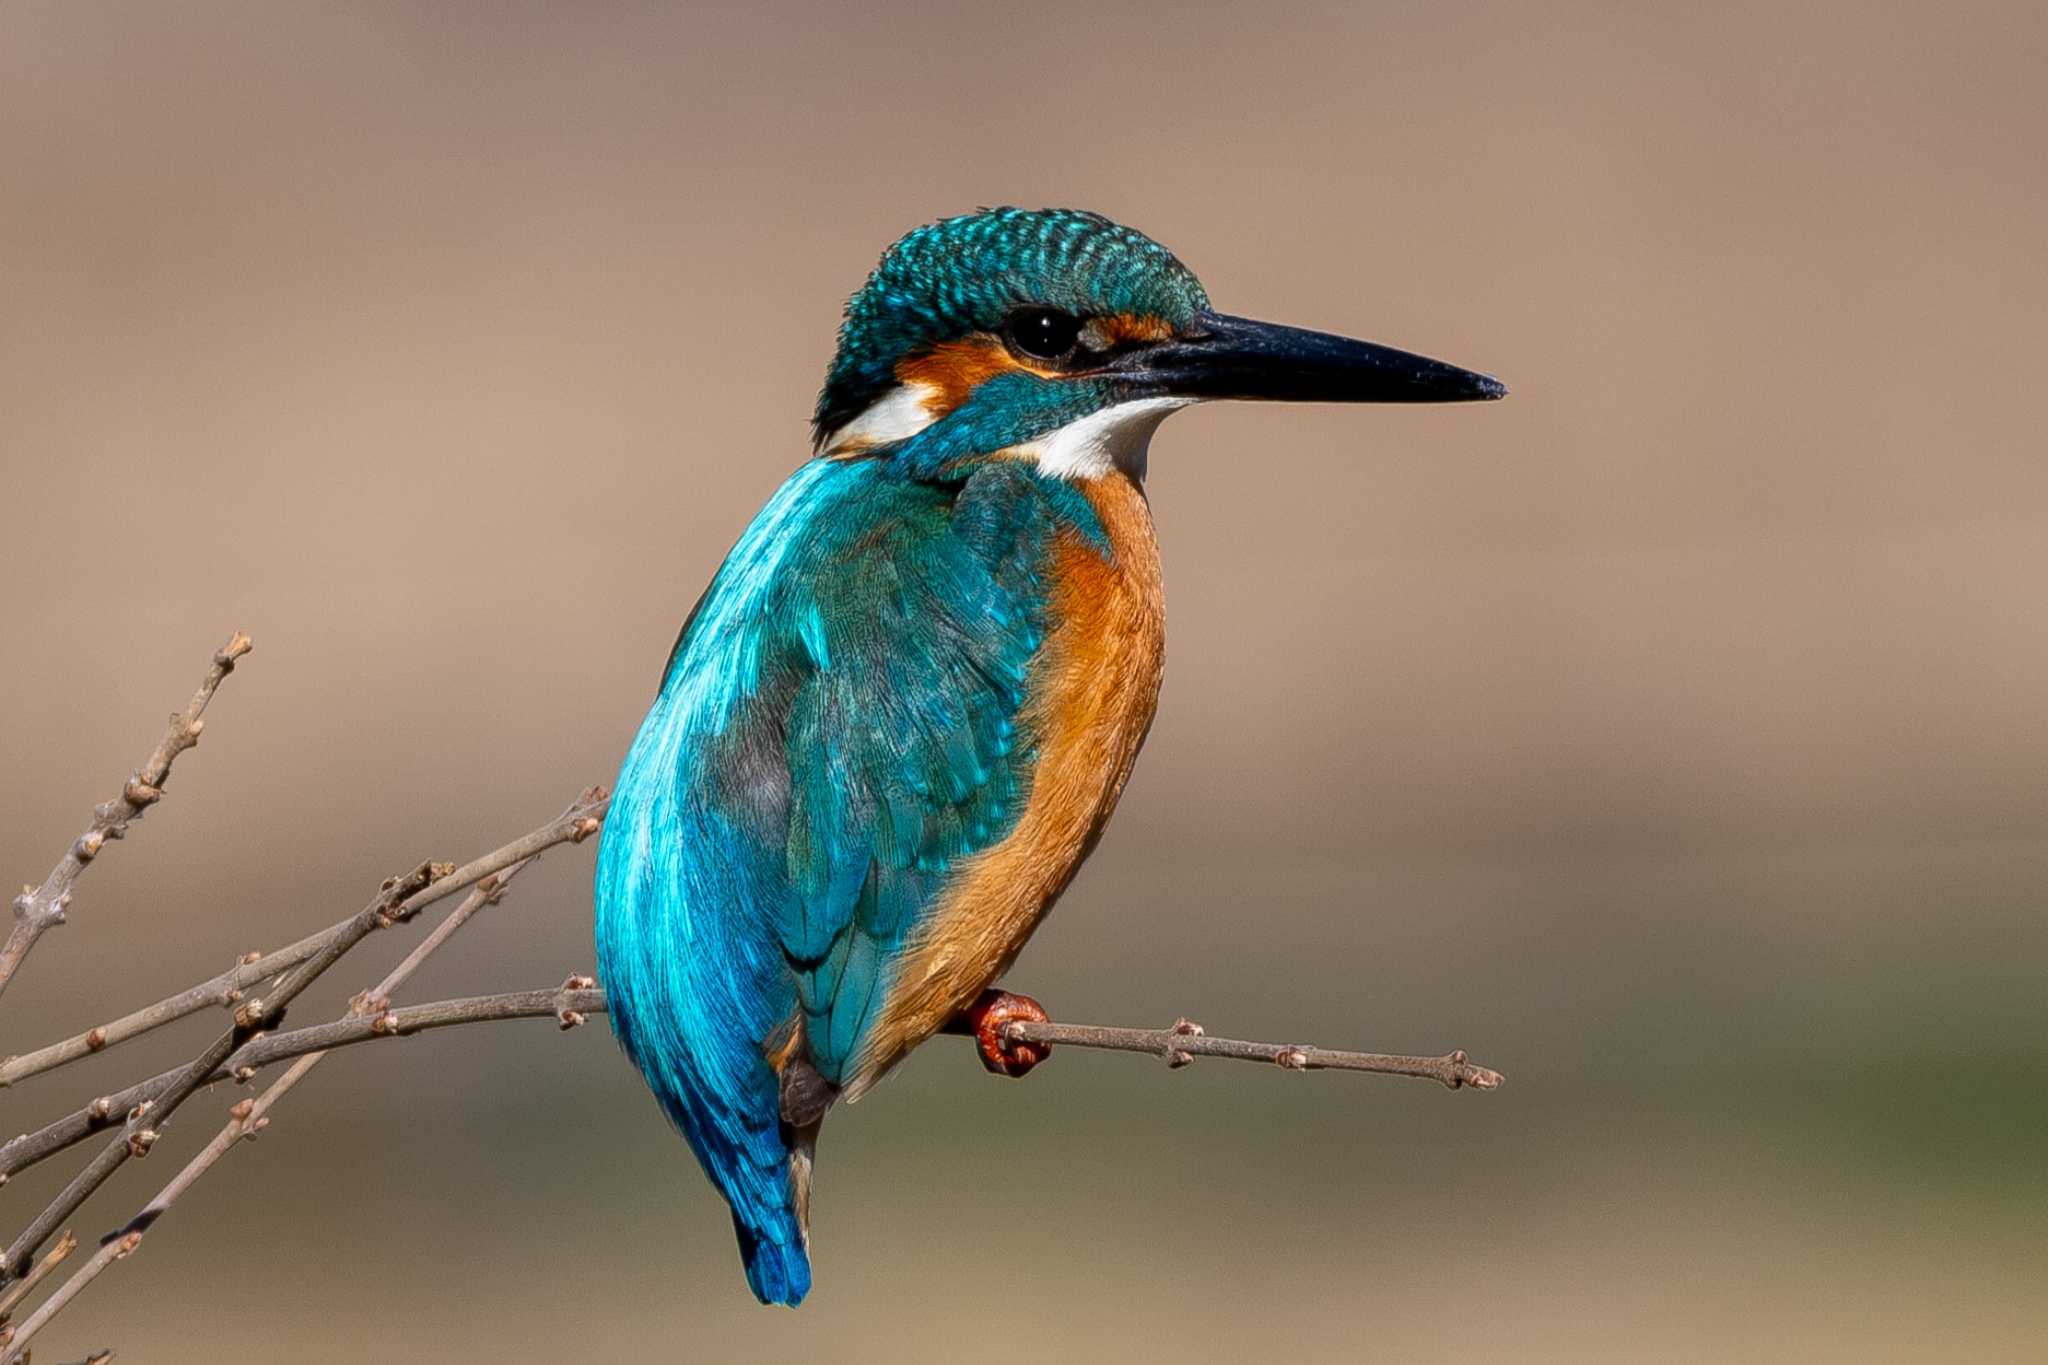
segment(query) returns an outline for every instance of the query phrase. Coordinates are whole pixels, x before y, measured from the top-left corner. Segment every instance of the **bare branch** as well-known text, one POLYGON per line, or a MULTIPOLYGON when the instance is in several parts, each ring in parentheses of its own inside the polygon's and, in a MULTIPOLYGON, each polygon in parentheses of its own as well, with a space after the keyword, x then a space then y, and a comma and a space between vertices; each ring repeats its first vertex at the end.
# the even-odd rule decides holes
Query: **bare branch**
MULTIPOLYGON (((1011 1022, 1003 1030, 1010 1041, 1124 1051, 1160 1057, 1179 1067, 1199 1056, 1262 1062, 1292 1070, 1332 1069, 1427 1078, 1453 1088, 1495 1089, 1505 1081, 1501 1073, 1469 1062, 1462 1051, 1431 1057, 1339 1051, 1308 1045, 1256 1042, 1210 1037, 1184 1019, 1171 1028, 1153 1030, 1058 1023, 1011 1022)), ((565 989, 516 992, 400 1008, 369 1019, 354 1019, 271 1035, 249 1043, 210 1079, 224 1080, 246 1068, 254 1071, 306 1053, 461 1024, 535 1017, 602 1014, 607 1010, 603 991, 565 989)), ((111 1118, 151 1098, 176 1078, 174 1070, 110 1095, 43 1128, 0 1146, 0 1176, 24 1169, 110 1125, 111 1118)))
MULTIPOLYGON (((1437 1058, 1331 1050, 1309 1045, 1257 1042, 1211 1037, 1183 1019, 1172 1027, 1152 1030, 1076 1024, 1011 1022, 1003 1031, 1013 1041, 1130 1052, 1163 1058, 1177 1068, 1201 1056, 1260 1062, 1291 1070, 1343 1070, 1434 1079, 1450 1088, 1495 1089, 1505 1081, 1501 1073, 1470 1063, 1461 1050, 1437 1058)), ((224 1079, 243 1067, 255 1070, 309 1054, 466 1024, 553 1017, 566 1028, 607 1012, 606 994, 583 977, 572 977, 560 987, 446 1000, 351 1016, 334 1022, 270 1035, 246 1045, 214 1079, 224 1079)))
POLYGON ((21 1274, 38 1248, 130 1157, 145 1155, 158 1137, 161 1126, 244 1042, 275 1025, 288 1004, 347 951, 380 924, 394 922, 408 898, 430 888, 433 882, 447 875, 447 869, 424 863, 405 877, 387 880, 375 898, 349 922, 348 930, 280 981, 265 999, 249 1000, 236 1009, 233 1025, 179 1072, 159 1096, 130 1110, 121 1131, 49 1204, 7 1249, 0 1273, 10 1277, 21 1274))
POLYGON ((148 1006, 31 1052, 0 1060, 0 1088, 111 1048, 207 1008, 238 1003, 247 987, 277 976, 313 956, 330 937, 342 930, 345 921, 269 954, 248 953, 227 971, 148 1006))
MULTIPOLYGON (((0 1088, 106 1050, 209 1007, 237 1004, 250 986, 272 978, 316 955, 331 941, 347 932, 354 916, 268 954, 248 953, 228 970, 155 1003, 32 1052, 0 1060, 0 1088)), ((466 903, 445 920, 399 967, 400 981, 483 906, 466 903)), ((560 820, 602 820, 602 790, 592 787, 565 811, 560 820)), ((487 905, 502 897, 504 887, 525 863, 521 861, 479 880, 479 887, 494 881, 499 893, 482 903, 487 905)), ((12 1145, 0 1148, 0 1176, 19 1170, 6 1160, 12 1145)), ((587 837, 589 830, 569 835, 572 841, 587 837)))
POLYGON ((274 1034, 253 1044, 235 1059, 237 1063, 259 1069, 289 1059, 388 1038, 398 1038, 457 1025, 536 1018, 554 1018, 563 1029, 574 1028, 589 1016, 607 1013, 606 995, 586 977, 573 975, 560 987, 454 999, 383 1010, 375 1014, 357 1015, 330 1023, 274 1034))
MULTIPOLYGON (((1139 1053, 1159 1057, 1178 1067, 1199 1056, 1262 1062, 1291 1070, 1329 1069, 1428 1078, 1452 1088, 1494 1089, 1504 1082, 1502 1074, 1468 1062, 1461 1050, 1438 1058, 1330 1050, 1308 1045, 1257 1042, 1211 1037, 1183 1019, 1170 1028, 1152 1030, 1075 1024, 1011 1022, 1003 1030, 1010 1040, 1139 1053)), ((455 999, 404 1007, 272 1035, 250 1045, 235 1057, 235 1063, 259 1069, 296 1056, 466 1024, 553 1016, 565 1029, 607 1011, 606 995, 585 977, 571 977, 561 987, 455 999)))
MULTIPOLYGON (((105 1245, 119 1246, 118 1254, 96 1256, 82 1267, 22 1327, 7 1358, 9 1365, 24 1360, 28 1340, 113 1263, 138 1249, 144 1235, 193 1184, 245 1138, 253 1139, 268 1123, 267 1113, 327 1055, 328 1047, 304 1048, 289 1069, 253 1100, 243 1099, 231 1107, 229 1121, 128 1224, 106 1239, 105 1245)), ((537 852, 482 877, 461 904, 410 954, 377 985, 355 996, 339 1025, 345 1031, 352 1026, 361 1035, 351 1041, 399 1034, 388 999, 418 967, 477 913, 502 899, 513 878, 541 855, 537 852)), ((558 819, 570 822, 571 838, 584 838, 602 817, 588 812, 606 801, 602 788, 591 788, 558 819)), ((587 978, 571 977, 555 995, 570 994, 591 984, 587 978)), ((565 1028, 583 1019, 565 1004, 556 1010, 565 1028)), ((298 1038, 316 1042, 335 1028, 298 1030, 298 1038)), ((255 1063, 242 1063, 252 1072, 255 1063)))
POLYGON ((1501 1073, 1469 1063, 1462 1049, 1436 1057, 1331 1050, 1311 1045, 1256 1042, 1212 1037, 1184 1017, 1168 1028, 1155 1030, 1019 1020, 1006 1023, 1001 1030, 1006 1042, 1058 1045, 1134 1052, 1158 1056, 1177 1069, 1202 1056, 1263 1062, 1298 1071, 1330 1069, 1433 1079, 1453 1090, 1465 1087, 1492 1091, 1506 1079, 1501 1073))
POLYGON ((325 940, 315 954, 289 971, 264 998, 247 1000, 235 1010, 234 1024, 188 1065, 177 1070, 162 1091, 130 1109, 118 1135, 83 1169, 8 1248, 0 1265, 0 1281, 23 1273, 38 1248, 130 1157, 145 1154, 170 1115, 223 1067, 231 1055, 259 1034, 273 1029, 292 1000, 373 930, 409 919, 427 906, 560 843, 582 841, 599 828, 610 798, 593 788, 591 799, 520 839, 457 869, 425 864, 406 877, 387 881, 370 903, 325 940))
MULTIPOLYGON (((105 1241, 84 1265, 68 1279, 26 1319, 4 1349, 6 1365, 26 1365, 28 1344, 35 1334, 110 1264, 131 1254, 139 1246, 141 1237, 138 1232, 105 1241)), ((105 1353, 87 1359, 106 1359, 105 1353)))
POLYGON ((45 1278, 76 1249, 78 1243, 75 1234, 67 1231, 29 1274, 0 1296, 0 1347, 13 1340, 13 1331, 4 1329, 15 1307, 45 1278))
MULTIPOLYGON (((91 1103, 37 1130, 17 1136, 0 1147, 0 1182, 123 1120, 130 1111, 164 1093, 185 1068, 180 1066, 128 1087, 96 1098, 91 1103)), ((228 1073, 223 1070, 210 1079, 220 1080, 228 1073)))
MULTIPOLYGON (((605 1012, 603 992, 560 988, 548 991, 517 992, 387 1010, 372 1016, 353 1016, 336 1022, 267 1035, 249 1042, 208 1078, 208 1083, 248 1079, 245 1075, 305 1054, 464 1023, 561 1015, 563 1011, 586 1015, 605 1012)), ((33 1165, 106 1128, 134 1108, 164 1092, 184 1071, 182 1066, 103 1097, 44 1128, 14 1139, 0 1149, 0 1168, 9 1175, 33 1165)))
POLYGON ((118 797, 95 808, 91 825, 75 840, 40 887, 26 887, 13 903, 15 923, 0 952, 0 992, 6 987, 43 932, 65 921, 72 887, 85 868, 102 850, 107 841, 123 838, 129 825, 160 799, 172 765, 181 753, 197 744, 203 728, 202 715, 222 681, 252 647, 249 637, 238 630, 214 655, 211 666, 184 711, 171 716, 165 735, 140 769, 133 774, 118 797))

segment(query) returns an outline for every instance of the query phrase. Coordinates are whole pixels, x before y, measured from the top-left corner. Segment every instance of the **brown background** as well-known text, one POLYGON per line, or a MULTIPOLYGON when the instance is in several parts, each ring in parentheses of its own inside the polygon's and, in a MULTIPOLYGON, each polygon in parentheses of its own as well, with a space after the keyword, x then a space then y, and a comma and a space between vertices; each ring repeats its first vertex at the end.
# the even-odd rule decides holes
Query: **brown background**
MULTIPOLYGON (((13 3, 0 13, 0 676, 5 678, 0 870, 37 881, 235 625, 258 640, 160 811, 100 867, 0 1008, 0 1052, 33 1045, 339 917, 389 871, 493 847, 614 771, 685 608, 752 511, 796 462, 842 299, 899 230, 986 202, 1085 204, 1160 236, 1231 310, 1375 337, 1502 374, 1515 397, 1485 410, 1212 409, 1178 418, 1155 443, 1152 484, 1172 598, 1169 682, 1153 741, 1106 846, 1012 976, 1068 1016, 1424 1051, 1462 1044, 1513 1078, 1489 1098, 1388 1081, 1066 1054, 1021 1086, 994 1082, 944 1040, 830 1129, 821 1152, 815 1296, 797 1315, 756 1309, 743 1289, 723 1212, 601 1031, 504 1025, 335 1058, 38 1346, 60 1360, 105 1343, 150 1363, 216 1361, 231 1341, 278 1360, 1930 1360, 2034 1358, 2045 1336, 2043 1039, 2048 489, 2039 435, 2048 28, 2033 5, 1916 7, 1191 6, 122 5, 13 3)), ((563 851, 418 982, 416 998, 551 983, 588 964, 587 849, 563 851)), ((7 1134, 200 1042, 189 1030, 0 1096, 7 1134)), ((219 1115, 208 1100, 80 1226, 93 1235, 139 1204, 219 1115)), ((379 939, 301 1017, 333 1011, 404 946, 379 939)), ((54 1165, 0 1193, 11 1228, 64 1173, 54 1165)))

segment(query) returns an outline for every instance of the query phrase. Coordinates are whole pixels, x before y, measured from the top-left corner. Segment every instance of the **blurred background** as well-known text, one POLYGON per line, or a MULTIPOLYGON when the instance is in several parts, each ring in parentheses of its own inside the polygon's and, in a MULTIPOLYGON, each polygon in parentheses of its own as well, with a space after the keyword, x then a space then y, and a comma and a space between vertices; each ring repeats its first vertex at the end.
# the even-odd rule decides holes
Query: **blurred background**
MULTIPOLYGON (((961 1040, 937 1040, 828 1131, 820 1155, 814 1298, 795 1315, 753 1305, 723 1210, 602 1030, 495 1024, 337 1056, 37 1344, 54 1360, 107 1344, 156 1363, 203 1362, 252 1337, 281 1360, 445 1360, 1678 1361, 2032 1359, 2045 1341, 2048 884, 2048 475, 2031 400, 2043 360, 2047 20, 2036 6, 1029 5, 15 4, 0 14, 0 426, 5 518, 0 874, 35 882, 145 752, 231 628, 257 640, 157 811, 93 871, 0 1010, 0 1052, 23 1051, 352 912, 389 872, 495 848, 615 771, 685 611, 751 513, 797 462, 843 300, 902 229, 986 203, 1092 206, 1170 244, 1229 310, 1372 337, 1502 375, 1514 398, 1486 409, 1211 408, 1177 418, 1154 443, 1151 489, 1169 577, 1170 664, 1161 714, 1115 828, 1010 978, 1067 1018, 1418 1052, 1461 1046, 1511 1079, 1485 1097, 1398 1081, 1066 1052, 1022 1085, 985 1077, 961 1040)), ((551 984, 588 965, 588 847, 560 850, 415 982, 412 999, 551 984)), ((0 1094, 8 1135, 197 1049, 214 1020, 0 1094)), ((217 1094, 87 1211, 85 1235, 122 1222, 216 1124, 217 1094)), ((376 938, 294 1016, 321 1019, 418 938, 376 938)), ((12 1229, 69 1173, 59 1161, 0 1191, 12 1229)))

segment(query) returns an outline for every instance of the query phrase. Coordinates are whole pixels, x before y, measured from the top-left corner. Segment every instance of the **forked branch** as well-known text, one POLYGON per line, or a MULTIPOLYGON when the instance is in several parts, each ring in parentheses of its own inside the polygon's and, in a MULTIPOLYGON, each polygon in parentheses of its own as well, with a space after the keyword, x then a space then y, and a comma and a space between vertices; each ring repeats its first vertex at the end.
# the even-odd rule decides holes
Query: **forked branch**
MULTIPOLYGON (((327 933, 315 954, 291 969, 262 997, 244 1001, 236 1008, 233 1024, 193 1061, 169 1074, 162 1090, 124 1110, 109 1109, 102 1118, 124 1113, 120 1131, 7 1249, 0 1263, 0 1282, 23 1274, 38 1248, 127 1160, 148 1150, 175 1109, 216 1075, 235 1053, 257 1035, 273 1029, 289 1003, 371 932, 415 916, 420 910, 562 842, 579 841, 597 830, 610 799, 593 789, 592 799, 526 836, 460 868, 426 863, 405 877, 388 880, 365 908, 327 933)), ((38 1145, 18 1139, 0 1150, 0 1159, 21 1155, 38 1145)), ((0 1160, 0 1175, 16 1169, 11 1160, 0 1160)), ((79 1136, 95 1131, 90 1125, 79 1136)))
POLYGON ((129 825, 160 799, 172 766, 181 753, 197 744, 203 728, 203 713, 222 682, 253 646, 248 636, 237 630, 214 655, 209 669, 184 711, 172 715, 163 738, 117 797, 96 807, 90 825, 72 844, 40 886, 26 887, 13 903, 15 923, 0 951, 0 993, 4 990, 42 934, 65 920, 73 884, 109 841, 124 837, 129 825))
MULTIPOLYGON (((15 1331, 0 1333, 5 1365, 24 1365, 30 1340, 104 1271, 139 1250, 144 1234, 195 1183, 246 1138, 252 1138, 268 1124, 267 1112, 327 1055, 326 1047, 296 1048, 294 1064, 254 1099, 243 1099, 232 1106, 227 1124, 124 1226, 103 1240, 98 1251, 15 1331)), ((339 1024, 361 1026, 368 1037, 389 1030, 390 998, 430 956, 477 914, 502 900, 512 880, 556 842, 580 842, 599 828, 609 800, 603 788, 589 788, 552 823, 464 869, 448 872, 442 881, 451 883, 488 864, 492 869, 473 879, 471 893, 399 964, 374 985, 354 997, 339 1024), (507 860, 508 850, 521 855, 507 860)), ((223 1065, 238 1082, 253 1077, 259 1063, 239 1059, 247 1050, 270 1040, 258 1034, 223 1065)), ((24 1281, 23 1294, 62 1257, 54 1254, 24 1281)), ((564 1008, 560 1013, 565 1028, 584 1017, 564 1008)), ((323 1029, 298 1030, 298 1039, 318 1041, 323 1029)), ((572 978, 562 989, 569 991, 591 984, 584 978, 572 978)), ((380 896, 390 902, 401 890, 388 882, 380 896)), ((401 910, 424 893, 424 889, 397 903, 401 910)), ((183 1077, 173 1074, 165 1088, 179 1084, 183 1077)), ((154 1101, 142 1100, 137 1111, 146 1111, 154 1101)), ((67 1253, 72 1240, 68 1233, 61 1248, 67 1253)))

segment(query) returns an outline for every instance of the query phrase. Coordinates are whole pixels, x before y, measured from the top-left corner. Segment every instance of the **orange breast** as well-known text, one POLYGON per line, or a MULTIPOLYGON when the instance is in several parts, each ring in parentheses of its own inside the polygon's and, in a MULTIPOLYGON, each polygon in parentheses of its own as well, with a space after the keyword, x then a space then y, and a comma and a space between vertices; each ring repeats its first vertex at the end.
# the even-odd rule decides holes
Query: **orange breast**
POLYGON ((907 943, 889 995, 846 1079, 846 1097, 856 1098, 908 1050, 941 1028, 1005 970, 1091 850, 1117 803, 1156 711, 1164 649, 1163 587, 1151 516, 1141 488, 1119 472, 1081 485, 1108 535, 1112 555, 1106 558, 1077 534, 1064 535, 1056 550, 1050 630, 1033 667, 1026 725, 1040 737, 1030 800, 1007 838, 966 862, 923 927, 907 943))

